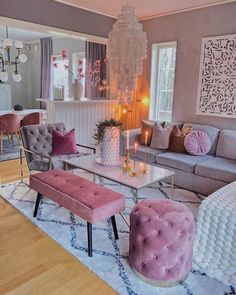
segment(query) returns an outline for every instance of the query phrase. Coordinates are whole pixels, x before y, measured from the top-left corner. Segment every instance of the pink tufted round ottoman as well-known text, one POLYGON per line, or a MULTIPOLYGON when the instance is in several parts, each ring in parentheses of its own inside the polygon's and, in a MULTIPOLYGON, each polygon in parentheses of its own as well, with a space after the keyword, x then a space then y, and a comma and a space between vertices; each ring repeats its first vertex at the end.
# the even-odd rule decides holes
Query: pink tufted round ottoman
POLYGON ((132 268, 139 277, 149 283, 160 286, 167 287, 175 286, 182 280, 186 278, 191 267, 192 263, 193 244, 195 229, 195 224, 193 216, 190 210, 184 204, 169 200, 145 200, 136 205, 132 210, 130 218, 129 254, 129 261, 132 268))

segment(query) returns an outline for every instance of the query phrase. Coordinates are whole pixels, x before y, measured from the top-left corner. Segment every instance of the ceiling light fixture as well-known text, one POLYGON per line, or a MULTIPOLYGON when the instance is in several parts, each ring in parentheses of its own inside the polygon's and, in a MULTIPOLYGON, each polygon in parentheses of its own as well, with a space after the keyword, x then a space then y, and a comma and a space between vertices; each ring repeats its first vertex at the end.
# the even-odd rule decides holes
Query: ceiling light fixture
POLYGON ((116 86, 119 102, 122 104, 131 104, 136 84, 136 80, 138 75, 142 74, 143 61, 147 56, 147 38, 142 25, 135 14, 135 10, 133 6, 125 5, 121 9, 121 14, 118 16, 117 21, 113 26, 113 31, 110 32, 108 37, 107 52, 111 73, 111 78, 116 86))
POLYGON ((7 38, 2 41, 0 41, 0 80, 5 83, 8 79, 8 74, 6 70, 6 66, 15 66, 14 71, 12 74, 12 77, 15 82, 20 82, 22 78, 18 70, 18 64, 27 62, 27 57, 25 54, 21 53, 22 47, 23 49, 23 44, 21 41, 17 41, 13 42, 13 40, 9 39, 8 34, 8 29, 6 26, 6 37, 7 38), (16 49, 18 54, 16 56, 12 61, 11 56, 11 49, 13 46, 13 44, 16 49), (5 57, 6 54, 6 59, 5 57))

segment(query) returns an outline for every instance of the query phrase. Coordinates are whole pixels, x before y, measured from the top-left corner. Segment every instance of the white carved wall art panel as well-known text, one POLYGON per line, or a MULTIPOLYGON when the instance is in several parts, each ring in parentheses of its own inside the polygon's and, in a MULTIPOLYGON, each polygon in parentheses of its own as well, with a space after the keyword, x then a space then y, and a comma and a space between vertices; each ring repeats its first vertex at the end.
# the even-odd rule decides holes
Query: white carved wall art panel
POLYGON ((196 114, 201 115, 236 118, 236 33, 231 35, 212 37, 202 39, 202 44, 198 88, 198 92, 196 114))

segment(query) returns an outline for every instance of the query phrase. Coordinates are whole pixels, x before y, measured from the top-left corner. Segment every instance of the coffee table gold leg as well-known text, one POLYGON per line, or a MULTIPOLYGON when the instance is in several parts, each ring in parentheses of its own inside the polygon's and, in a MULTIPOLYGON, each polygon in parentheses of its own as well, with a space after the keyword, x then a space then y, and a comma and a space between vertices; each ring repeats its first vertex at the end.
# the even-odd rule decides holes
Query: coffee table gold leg
POLYGON ((137 190, 136 189, 135 196, 135 202, 137 205, 139 196, 139 191, 137 190))
POLYGON ((173 201, 174 197, 174 176, 172 176, 171 179, 171 198, 173 201))
POLYGON ((20 147, 20 174, 22 184, 23 182, 23 175, 24 177, 23 172, 23 159, 22 150, 20 147))
POLYGON ((67 171, 68 169, 68 164, 64 162, 64 170, 67 171))
POLYGON ((124 213, 119 213, 122 218, 128 227, 130 227, 130 225, 126 218, 123 214, 124 213))

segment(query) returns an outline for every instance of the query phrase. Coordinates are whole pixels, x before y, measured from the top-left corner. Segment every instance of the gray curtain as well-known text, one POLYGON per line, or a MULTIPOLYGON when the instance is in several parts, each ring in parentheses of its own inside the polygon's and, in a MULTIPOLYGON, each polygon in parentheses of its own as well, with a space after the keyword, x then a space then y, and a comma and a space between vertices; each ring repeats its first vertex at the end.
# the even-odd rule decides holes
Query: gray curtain
MULTIPOLYGON (((92 69, 94 68, 94 64, 98 58, 101 62, 101 67, 100 74, 101 80, 106 78, 106 63, 105 65, 104 60, 106 57, 106 45, 89 42, 86 42, 85 47, 86 67, 86 72, 89 72, 91 68, 92 69)), ((91 82, 89 75, 86 75, 85 86, 85 97, 90 98, 94 98, 105 97, 106 95, 106 91, 99 91, 97 85, 96 87, 92 87, 91 82)))
MULTIPOLYGON (((53 54, 53 44, 51 36, 50 37, 44 38, 40 39, 41 51, 41 80, 40 97, 43 98, 49 98, 51 93, 51 58, 53 54)), ((41 108, 45 108, 45 104, 41 104, 41 108)))

